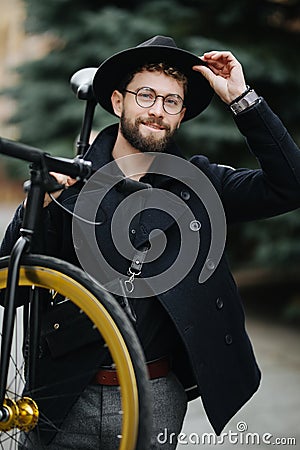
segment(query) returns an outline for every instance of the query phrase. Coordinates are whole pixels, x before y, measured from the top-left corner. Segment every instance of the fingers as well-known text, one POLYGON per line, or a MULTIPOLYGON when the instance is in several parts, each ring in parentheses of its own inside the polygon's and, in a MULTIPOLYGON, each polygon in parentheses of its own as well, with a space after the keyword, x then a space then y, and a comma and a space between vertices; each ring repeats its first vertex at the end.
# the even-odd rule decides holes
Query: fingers
POLYGON ((205 53, 198 58, 205 64, 201 64, 193 66, 194 70, 199 72, 207 79, 211 86, 217 94, 225 103, 229 104, 234 99, 238 97, 245 89, 246 85, 241 64, 238 61, 230 51, 211 51, 205 53))
POLYGON ((230 75, 230 71, 225 68, 221 67, 222 68, 214 67, 213 65, 209 65, 209 67, 203 66, 204 65, 200 65, 198 66, 193 66, 193 70, 201 72, 208 80, 211 80, 213 77, 213 75, 218 76, 223 76, 221 77, 226 78, 230 75))
POLYGON ((193 66, 193 70, 200 72, 207 80, 213 88, 214 84, 214 79, 217 75, 216 71, 214 69, 206 67, 207 66, 201 65, 197 65, 199 66, 193 66))
POLYGON ((231 52, 227 51, 210 51, 212 52, 207 52, 203 54, 200 58, 205 63, 213 70, 218 70, 224 74, 226 73, 228 75, 232 69, 240 69, 241 65, 231 52))
POLYGON ((66 185, 69 177, 66 175, 54 172, 49 172, 50 175, 55 178, 58 183, 64 185, 66 185))
MULTIPOLYGON (((54 172, 49 172, 50 175, 54 178, 55 178, 58 183, 66 188, 68 187, 68 179, 71 178, 66 175, 54 172)), ((47 207, 52 201, 52 198, 50 197, 58 198, 59 196, 63 191, 63 189, 61 189, 57 191, 51 193, 51 196, 48 193, 45 194, 44 200, 43 207, 47 207)))
POLYGON ((70 187, 77 182, 77 180, 72 178, 69 176, 67 178, 66 187, 70 187))
POLYGON ((64 185, 66 189, 67 188, 71 186, 77 182, 77 180, 72 178, 69 176, 62 174, 54 172, 49 172, 49 174, 53 176, 57 181, 58 183, 64 185))
POLYGON ((207 62, 209 60, 212 62, 216 62, 218 61, 223 62, 227 61, 227 62, 231 61, 239 64, 238 60, 237 60, 231 52, 227 51, 212 51, 208 52, 205 52, 200 58, 205 61, 207 62))
POLYGON ((240 64, 232 54, 231 52, 225 51, 219 52, 221 51, 213 51, 205 53, 199 57, 202 61, 206 63, 205 66, 200 64, 199 66, 194 66, 193 69, 198 71, 202 73, 209 81, 211 77, 209 71, 207 71, 207 66, 215 75, 219 75, 224 78, 228 78, 234 68, 239 68, 240 64))
MULTIPOLYGON (((49 172, 49 174, 55 178, 57 182, 67 188, 71 186, 77 182, 77 180, 65 175, 59 173, 53 172, 49 172)), ((62 193, 64 189, 62 189, 51 193, 51 196, 47 193, 45 194, 44 199, 43 206, 44 208, 48 206, 52 201, 51 197, 58 198, 61 193, 62 193)), ((27 197, 26 196, 23 203, 23 207, 26 208, 27 201, 27 197)))

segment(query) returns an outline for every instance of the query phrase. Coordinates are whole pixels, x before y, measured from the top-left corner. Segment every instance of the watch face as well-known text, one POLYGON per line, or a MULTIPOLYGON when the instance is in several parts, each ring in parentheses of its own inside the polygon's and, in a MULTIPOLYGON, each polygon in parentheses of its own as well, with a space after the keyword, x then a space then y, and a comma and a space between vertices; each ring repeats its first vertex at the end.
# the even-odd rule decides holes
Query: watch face
POLYGON ((259 97, 254 90, 251 90, 241 99, 230 106, 231 110, 236 114, 237 114, 243 111, 254 104, 259 98, 259 97))

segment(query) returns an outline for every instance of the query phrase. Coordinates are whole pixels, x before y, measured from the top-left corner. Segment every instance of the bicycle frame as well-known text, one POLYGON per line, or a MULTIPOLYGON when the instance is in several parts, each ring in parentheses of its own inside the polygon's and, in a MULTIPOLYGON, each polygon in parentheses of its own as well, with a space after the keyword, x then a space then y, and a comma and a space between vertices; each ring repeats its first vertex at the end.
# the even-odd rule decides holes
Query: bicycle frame
MULTIPOLYGON (((23 255, 38 251, 38 225, 43 209, 44 196, 46 192, 54 192, 63 188, 53 177, 49 175, 49 171, 57 171, 85 181, 92 173, 91 163, 77 157, 73 160, 52 157, 40 150, 18 143, 0 138, 0 152, 23 160, 32 162, 30 180, 25 211, 20 232, 21 236, 14 245, 9 262, 7 283, 4 304, 4 311, 1 349, 0 370, 0 422, 5 421, 8 414, 4 402, 8 374, 9 362, 14 326, 14 319, 16 311, 16 292, 18 284, 20 266, 23 255)), ((30 302, 30 312, 28 320, 32 345, 30 345, 29 354, 30 361, 35 361, 36 343, 38 338, 39 328, 39 302, 34 294, 30 302)), ((118 187, 121 191, 129 193, 144 189, 151 189, 150 184, 124 178, 118 182, 118 187)), ((27 382, 29 386, 34 385, 34 377, 35 369, 34 364, 28 364, 30 369, 27 375, 27 382)))
MULTIPOLYGON (((6 410, 3 404, 5 396, 10 354, 11 349, 15 315, 16 311, 16 291, 18 283, 20 263, 23 254, 30 252, 34 245, 36 236, 37 224, 42 209, 46 186, 42 176, 45 168, 36 164, 36 167, 32 167, 31 174, 30 187, 28 193, 27 205, 25 212, 21 230, 20 229, 21 236, 15 244, 11 253, 8 271, 8 276, 4 304, 3 328, 2 332, 5 337, 2 341, 0 367, 0 371, 3 375, 0 379, 0 420, 5 419, 6 414, 6 410)), ((36 342, 38 331, 38 301, 32 301, 30 313, 36 320, 30 320, 31 328, 30 332, 33 337, 33 342, 36 342)), ((30 364, 31 369, 29 375, 30 384, 34 383, 34 376, 35 368, 30 364)), ((53 190, 57 189, 57 183, 53 181, 53 190)), ((29 351, 34 351, 34 345, 29 351)), ((35 361, 34 354, 32 360, 35 361)))

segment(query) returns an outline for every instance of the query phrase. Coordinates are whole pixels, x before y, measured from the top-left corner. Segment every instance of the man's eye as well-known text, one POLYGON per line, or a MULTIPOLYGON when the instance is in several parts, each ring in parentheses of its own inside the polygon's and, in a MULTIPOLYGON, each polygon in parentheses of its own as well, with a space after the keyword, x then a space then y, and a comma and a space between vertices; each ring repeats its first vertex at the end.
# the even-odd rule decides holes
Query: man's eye
POLYGON ((180 102, 179 99, 172 97, 168 97, 165 99, 165 103, 171 106, 175 106, 179 105, 180 102))
POLYGON ((138 97, 139 95, 139 99, 140 98, 144 100, 153 100, 154 97, 153 94, 149 93, 139 93, 138 97))

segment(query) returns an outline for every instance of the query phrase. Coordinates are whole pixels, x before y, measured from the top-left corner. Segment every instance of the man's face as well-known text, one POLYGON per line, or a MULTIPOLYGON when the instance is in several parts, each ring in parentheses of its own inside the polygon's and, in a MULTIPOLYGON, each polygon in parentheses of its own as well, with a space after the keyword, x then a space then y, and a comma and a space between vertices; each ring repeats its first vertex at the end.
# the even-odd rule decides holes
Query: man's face
MULTIPOLYGON (((165 150, 179 125, 184 115, 184 108, 179 114, 173 115, 167 113, 163 107, 163 98, 159 96, 151 107, 144 108, 137 104, 135 95, 130 93, 124 93, 122 114, 121 112, 120 130, 123 136, 129 143, 133 147, 143 152, 161 152, 165 150)), ((157 95, 166 96, 172 94, 178 95, 184 100, 184 90, 182 85, 176 80, 162 73, 145 71, 135 75, 127 87, 128 90, 134 92, 143 87, 150 87, 157 95)))

